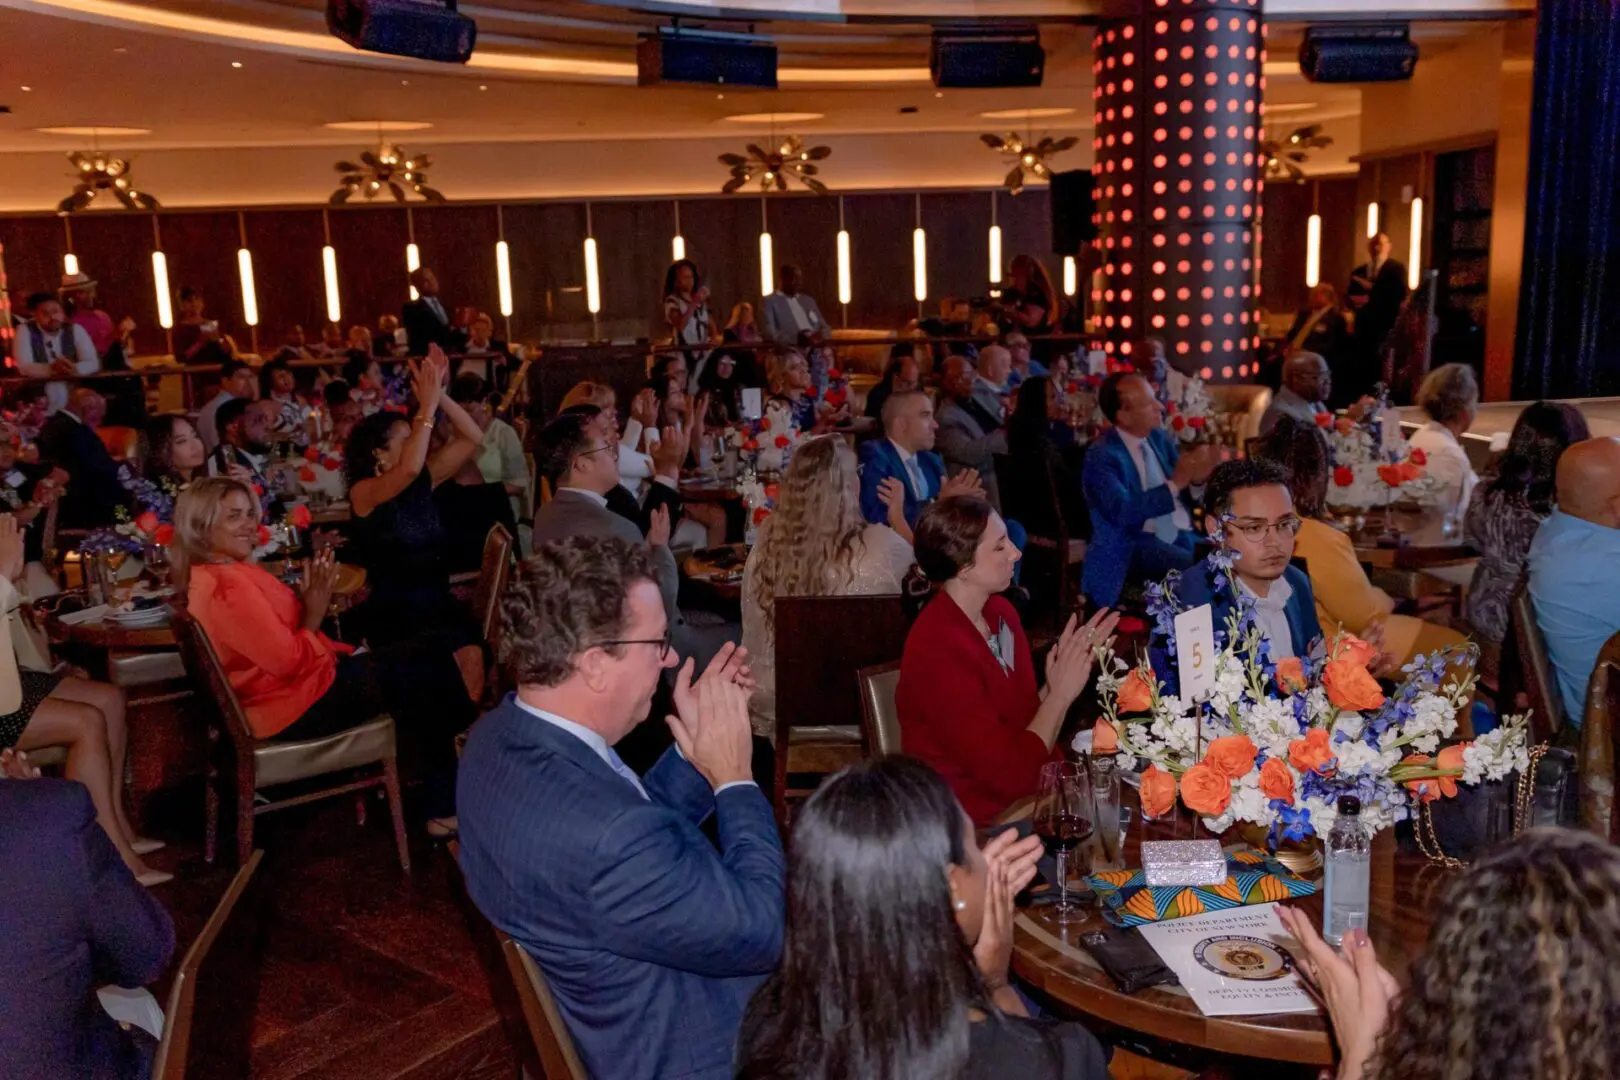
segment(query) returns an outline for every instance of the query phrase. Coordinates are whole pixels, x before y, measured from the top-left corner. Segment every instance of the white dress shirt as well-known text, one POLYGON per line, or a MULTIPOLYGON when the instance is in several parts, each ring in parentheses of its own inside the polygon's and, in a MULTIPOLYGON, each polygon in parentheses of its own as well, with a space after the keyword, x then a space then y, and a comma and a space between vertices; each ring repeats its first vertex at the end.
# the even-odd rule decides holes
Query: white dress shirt
MULTIPOLYGON (((101 371, 101 363, 92 340, 84 327, 77 324, 68 324, 63 328, 73 336, 75 354, 79 358, 75 365, 77 372, 83 376, 101 371)), ((19 365, 35 363, 34 340, 43 334, 34 323, 25 321, 16 326, 12 354, 19 365)), ((49 413, 53 414, 64 407, 68 401, 70 386, 67 382, 55 381, 46 384, 46 397, 49 413)), ((43 335, 46 363, 52 363, 63 355, 62 331, 49 335, 43 335)))
POLYGON ((813 320, 799 301, 799 294, 792 295, 782 294, 787 303, 788 308, 799 331, 804 332, 813 332, 816 328, 813 320))
MULTIPOLYGON (((524 711, 565 731, 581 741, 612 769, 632 782, 644 797, 650 798, 641 782, 609 746, 603 736, 594 730, 528 704, 519 697, 513 696, 514 703, 524 711)), ((752 779, 729 782, 714 790, 717 795, 732 787, 757 785, 752 779)), ((685 761, 685 757, 677 745, 676 751, 685 761)))
POLYGON ((1443 510, 1450 509, 1459 520, 1465 515, 1478 478, 1466 453, 1453 433, 1442 424, 1431 420, 1413 435, 1409 443, 1411 449, 1422 450, 1428 459, 1425 466, 1428 473, 1443 485, 1440 506, 1443 510))
POLYGON ((1241 577, 1236 577, 1239 587, 1244 594, 1255 599, 1255 621, 1270 643, 1270 654, 1273 660, 1290 658, 1296 655, 1293 645, 1292 630, 1286 615, 1286 606, 1293 594, 1292 588, 1285 578, 1280 577, 1271 582, 1267 596, 1262 597, 1255 593, 1241 577))
MULTIPOLYGON (((1120 429, 1116 429, 1131 455, 1145 492, 1153 489, 1149 485, 1149 467, 1147 457, 1151 452, 1145 444, 1146 440, 1128 433, 1120 429)), ((1179 498, 1179 489, 1164 474, 1163 466, 1154 454, 1155 470, 1162 479, 1162 483, 1170 489, 1175 507, 1170 515, 1176 529, 1182 531, 1190 530, 1192 526, 1190 514, 1179 498)), ((1150 519, 1143 527, 1144 532, 1156 532, 1153 522, 1159 519, 1150 519)))

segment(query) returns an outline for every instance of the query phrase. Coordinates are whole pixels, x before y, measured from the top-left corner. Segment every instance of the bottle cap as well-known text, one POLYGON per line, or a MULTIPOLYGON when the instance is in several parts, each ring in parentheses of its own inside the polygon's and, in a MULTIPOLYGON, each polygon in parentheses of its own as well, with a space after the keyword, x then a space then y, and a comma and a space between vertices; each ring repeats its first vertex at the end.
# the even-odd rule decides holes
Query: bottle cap
POLYGON ((1343 795, 1338 802, 1338 811, 1340 815, 1359 816, 1361 809, 1361 804, 1358 798, 1352 795, 1343 795))

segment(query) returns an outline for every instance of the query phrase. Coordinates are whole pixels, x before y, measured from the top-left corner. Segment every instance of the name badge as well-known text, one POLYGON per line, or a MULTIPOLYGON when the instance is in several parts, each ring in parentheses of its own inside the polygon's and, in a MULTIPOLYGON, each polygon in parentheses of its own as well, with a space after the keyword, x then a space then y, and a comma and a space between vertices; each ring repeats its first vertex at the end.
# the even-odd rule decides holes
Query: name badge
POLYGON ((1212 607, 1206 604, 1175 615, 1174 626, 1181 701, 1198 701, 1213 690, 1215 682, 1214 669, 1215 655, 1212 607))

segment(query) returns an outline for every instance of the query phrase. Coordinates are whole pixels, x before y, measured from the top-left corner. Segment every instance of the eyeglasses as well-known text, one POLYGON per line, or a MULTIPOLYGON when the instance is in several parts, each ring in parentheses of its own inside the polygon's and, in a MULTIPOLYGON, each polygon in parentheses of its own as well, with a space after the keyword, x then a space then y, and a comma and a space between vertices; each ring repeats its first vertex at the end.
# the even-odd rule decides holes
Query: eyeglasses
POLYGON ((672 648, 672 631, 668 627, 660 639, 616 639, 603 641, 596 643, 596 647, 605 647, 643 644, 659 646, 658 659, 662 661, 668 658, 672 648))
POLYGON ((1224 519, 1224 523, 1251 541, 1258 541, 1264 539, 1274 531, 1278 537, 1292 539, 1297 535, 1302 523, 1299 517, 1290 515, 1271 523, 1254 519, 1237 520, 1229 517, 1224 519))
POLYGON ((604 443, 606 444, 575 454, 575 460, 586 457, 613 449, 613 445, 604 443))

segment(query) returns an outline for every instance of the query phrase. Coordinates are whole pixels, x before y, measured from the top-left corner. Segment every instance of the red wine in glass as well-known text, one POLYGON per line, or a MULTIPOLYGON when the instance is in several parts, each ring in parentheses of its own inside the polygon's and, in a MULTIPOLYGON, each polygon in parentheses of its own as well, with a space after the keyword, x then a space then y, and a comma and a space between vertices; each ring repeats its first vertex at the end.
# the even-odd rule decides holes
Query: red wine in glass
POLYGON ((1076 814, 1059 813, 1045 817, 1038 822, 1036 831, 1042 838, 1049 854, 1055 857, 1060 853, 1067 855, 1092 835, 1092 823, 1076 814))

